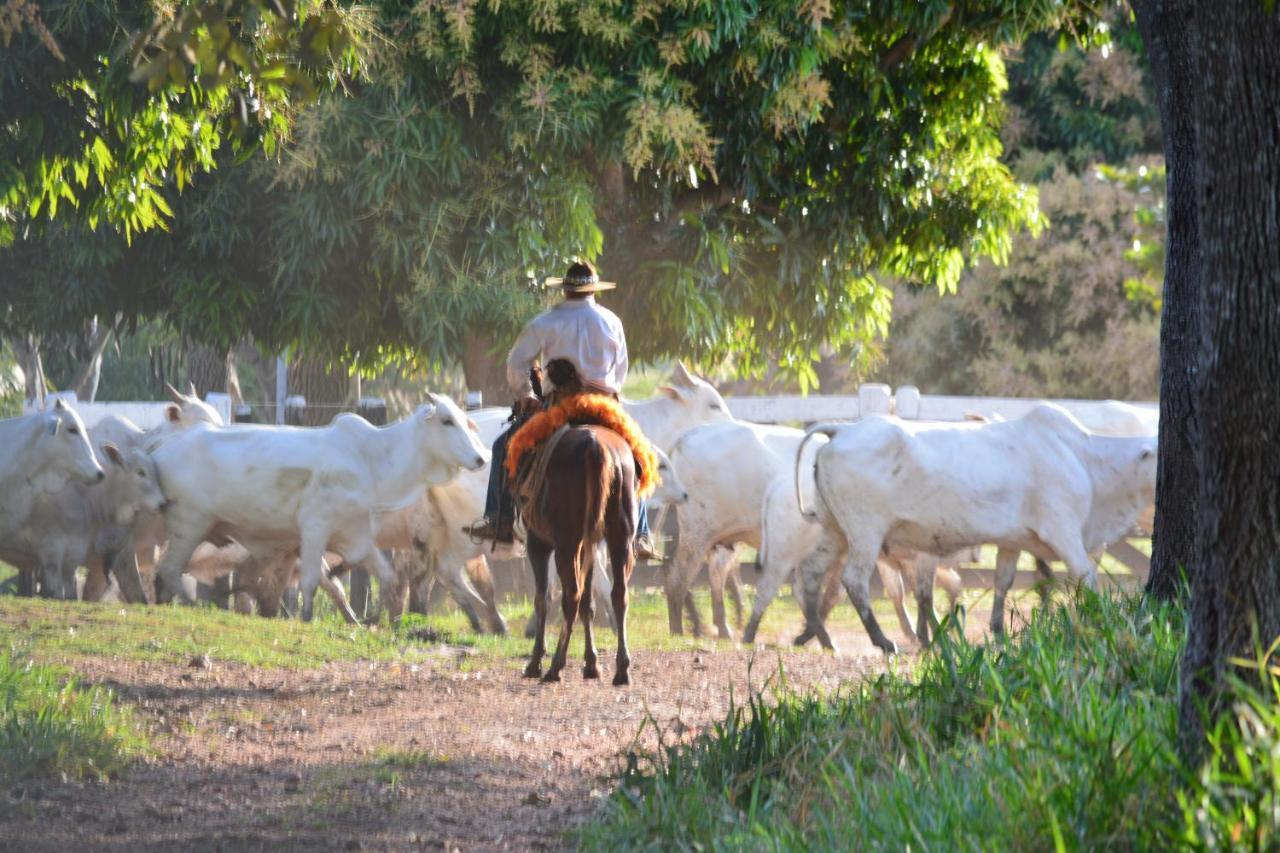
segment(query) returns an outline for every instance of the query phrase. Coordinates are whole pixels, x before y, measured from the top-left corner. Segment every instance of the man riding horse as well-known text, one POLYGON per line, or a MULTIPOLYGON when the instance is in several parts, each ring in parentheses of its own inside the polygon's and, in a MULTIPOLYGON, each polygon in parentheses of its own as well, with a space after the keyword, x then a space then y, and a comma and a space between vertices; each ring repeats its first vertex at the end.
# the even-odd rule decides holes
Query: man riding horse
MULTIPOLYGON (((475 538, 510 543, 514 538, 515 507, 505 470, 508 442, 521 425, 544 405, 535 394, 530 375, 536 364, 547 365, 558 359, 571 363, 585 391, 618 399, 628 371, 627 347, 621 319, 595 301, 594 293, 615 288, 615 283, 601 281, 590 263, 578 262, 571 265, 563 278, 548 278, 547 286, 560 286, 566 299, 533 319, 526 326, 508 355, 506 377, 515 396, 513 425, 494 442, 484 518, 464 529, 475 538)), ((656 554, 649 531, 646 507, 641 501, 635 543, 635 554, 638 559, 654 559, 656 554)))

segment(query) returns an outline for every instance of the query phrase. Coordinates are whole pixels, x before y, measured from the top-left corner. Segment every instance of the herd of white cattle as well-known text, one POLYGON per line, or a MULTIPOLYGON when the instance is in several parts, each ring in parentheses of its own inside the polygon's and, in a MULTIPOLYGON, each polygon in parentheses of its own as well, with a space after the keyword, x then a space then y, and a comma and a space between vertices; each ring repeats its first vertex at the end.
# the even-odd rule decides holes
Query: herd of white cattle
MULTIPOLYGON (((134 603, 190 599, 194 581, 208 583, 234 572, 239 608, 275 616, 286 588, 298 584, 303 619, 311 619, 315 590, 321 586, 348 620, 357 621, 333 567, 362 567, 379 579, 381 605, 391 618, 399 618, 408 586, 442 582, 478 631, 505 632, 486 558, 495 554, 462 531, 483 512, 491 443, 505 427, 506 409, 463 410, 440 394, 402 420, 380 428, 350 413, 321 428, 223 424, 217 412, 194 396, 172 391, 164 424, 146 432, 124 418, 109 416, 88 430, 73 408, 60 400, 46 410, 0 422, 0 558, 20 569, 19 592, 98 601, 109 594, 134 603)), ((624 404, 660 453, 663 484, 650 502, 676 507, 679 544, 665 571, 671 630, 680 632, 690 585, 704 563, 709 569, 717 630, 730 638, 722 597, 738 543, 756 547, 760 574, 744 641, 753 642, 765 610, 791 577, 807 623, 801 636, 832 646, 824 621, 843 586, 876 646, 896 650, 877 623, 869 602, 870 578, 877 569, 906 634, 928 643, 935 581, 954 596, 960 586, 953 565, 983 544, 999 548, 991 629, 1002 631, 1004 604, 1020 552, 1065 563, 1073 579, 1095 586, 1097 553, 1148 523, 1154 498, 1157 423, 1153 411, 1119 402, 1093 408, 1087 424, 1048 402, 1010 421, 921 422, 881 414, 802 430, 735 420, 717 389, 679 365, 654 399, 624 404), (906 589, 913 590, 920 610, 914 626, 902 603, 906 589)), ((594 572, 600 595, 608 593, 606 572, 594 572)))

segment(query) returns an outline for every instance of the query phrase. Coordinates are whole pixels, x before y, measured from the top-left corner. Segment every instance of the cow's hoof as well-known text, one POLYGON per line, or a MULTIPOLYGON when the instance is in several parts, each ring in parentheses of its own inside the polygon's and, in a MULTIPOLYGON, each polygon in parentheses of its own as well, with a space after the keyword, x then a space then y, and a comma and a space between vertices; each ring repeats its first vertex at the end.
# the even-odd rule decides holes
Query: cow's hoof
POLYGON ((795 637, 793 641, 794 646, 800 647, 805 645, 815 637, 815 632, 807 629, 795 637))
POLYGON ((559 672, 554 670, 546 673, 541 679, 543 683, 557 683, 561 681, 561 677, 559 672))
POLYGON ((530 662, 526 667, 523 672, 524 677, 529 678, 539 678, 542 674, 542 668, 540 663, 530 662))
POLYGON ((583 678, 587 680, 598 679, 600 678, 600 672, 597 665, 588 665, 583 667, 583 678))
POLYGON ((629 673, 623 671, 617 673, 612 681, 613 686, 626 686, 631 684, 629 673))

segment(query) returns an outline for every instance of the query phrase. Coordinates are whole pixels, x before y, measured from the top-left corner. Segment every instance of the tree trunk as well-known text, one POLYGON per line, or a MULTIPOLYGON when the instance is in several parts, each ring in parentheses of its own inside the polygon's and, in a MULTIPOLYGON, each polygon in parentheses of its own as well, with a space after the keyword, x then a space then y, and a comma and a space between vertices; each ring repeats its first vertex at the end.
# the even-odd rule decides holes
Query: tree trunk
POLYGON ((47 386, 38 340, 33 335, 27 335, 22 338, 12 340, 13 348, 25 375, 24 400, 32 402, 38 407, 42 407, 47 386))
POLYGON ((100 324, 96 316, 91 322, 87 357, 71 382, 71 390, 76 393, 78 400, 85 402, 94 402, 100 381, 103 356, 114 334, 114 326, 100 324))
POLYGON ((1200 502, 1187 643, 1183 664, 1179 738, 1185 755, 1194 758, 1202 754, 1204 742, 1203 711, 1212 720, 1227 704, 1232 657, 1255 659, 1280 633, 1280 443, 1275 435, 1280 416, 1280 156, 1280 17, 1267 13, 1261 0, 1221 0, 1196 6, 1194 14, 1162 21, 1165 33, 1184 26, 1190 43, 1187 69, 1194 79, 1196 148, 1199 153, 1196 188, 1204 275, 1199 300, 1199 363, 1194 395, 1200 429, 1200 502))
POLYGON ((1133 7, 1146 47, 1162 120, 1167 176, 1166 260, 1160 343, 1160 431, 1156 499, 1156 517, 1151 564, 1146 593, 1167 601, 1177 594, 1184 572, 1189 576, 1194 566, 1194 544, 1199 505, 1198 446, 1195 413, 1192 402, 1199 331, 1198 310, 1201 264, 1195 192, 1196 180, 1195 130, 1192 122, 1193 96, 1186 30, 1177 23, 1177 12, 1167 0, 1135 0, 1133 7))
POLYGON ((351 397, 351 377, 344 369, 329 370, 321 359, 297 355, 289 366, 288 388, 290 396, 301 395, 306 399, 307 406, 302 417, 302 426, 326 426, 339 412, 353 410, 355 401, 351 397))
POLYGON ((491 355, 495 343, 492 336, 481 333, 472 333, 467 338, 462 358, 462 364, 468 391, 482 391, 484 406, 505 406, 509 404, 512 396, 506 380, 505 358, 501 354, 491 355))
MULTIPOLYGON (((198 398, 203 399, 211 392, 226 393, 227 377, 227 366, 226 353, 220 349, 201 344, 190 343, 187 348, 186 375, 189 383, 194 385, 198 398)), ((188 386, 184 384, 178 388, 184 393, 188 393, 188 386)))

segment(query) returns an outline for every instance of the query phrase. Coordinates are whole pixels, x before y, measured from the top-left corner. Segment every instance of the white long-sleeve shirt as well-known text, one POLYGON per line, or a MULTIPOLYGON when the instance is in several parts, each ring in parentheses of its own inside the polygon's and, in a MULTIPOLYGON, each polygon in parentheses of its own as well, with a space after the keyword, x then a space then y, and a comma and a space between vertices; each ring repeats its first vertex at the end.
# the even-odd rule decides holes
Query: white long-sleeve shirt
POLYGON ((581 299, 568 299, 539 315, 527 324, 510 352, 507 362, 507 377, 510 388, 518 397, 531 393, 530 368, 537 361, 544 367, 552 360, 562 358, 569 360, 575 367, 583 383, 598 390, 620 393, 628 372, 628 357, 625 337, 621 321, 614 313, 596 303, 592 296, 581 299))

